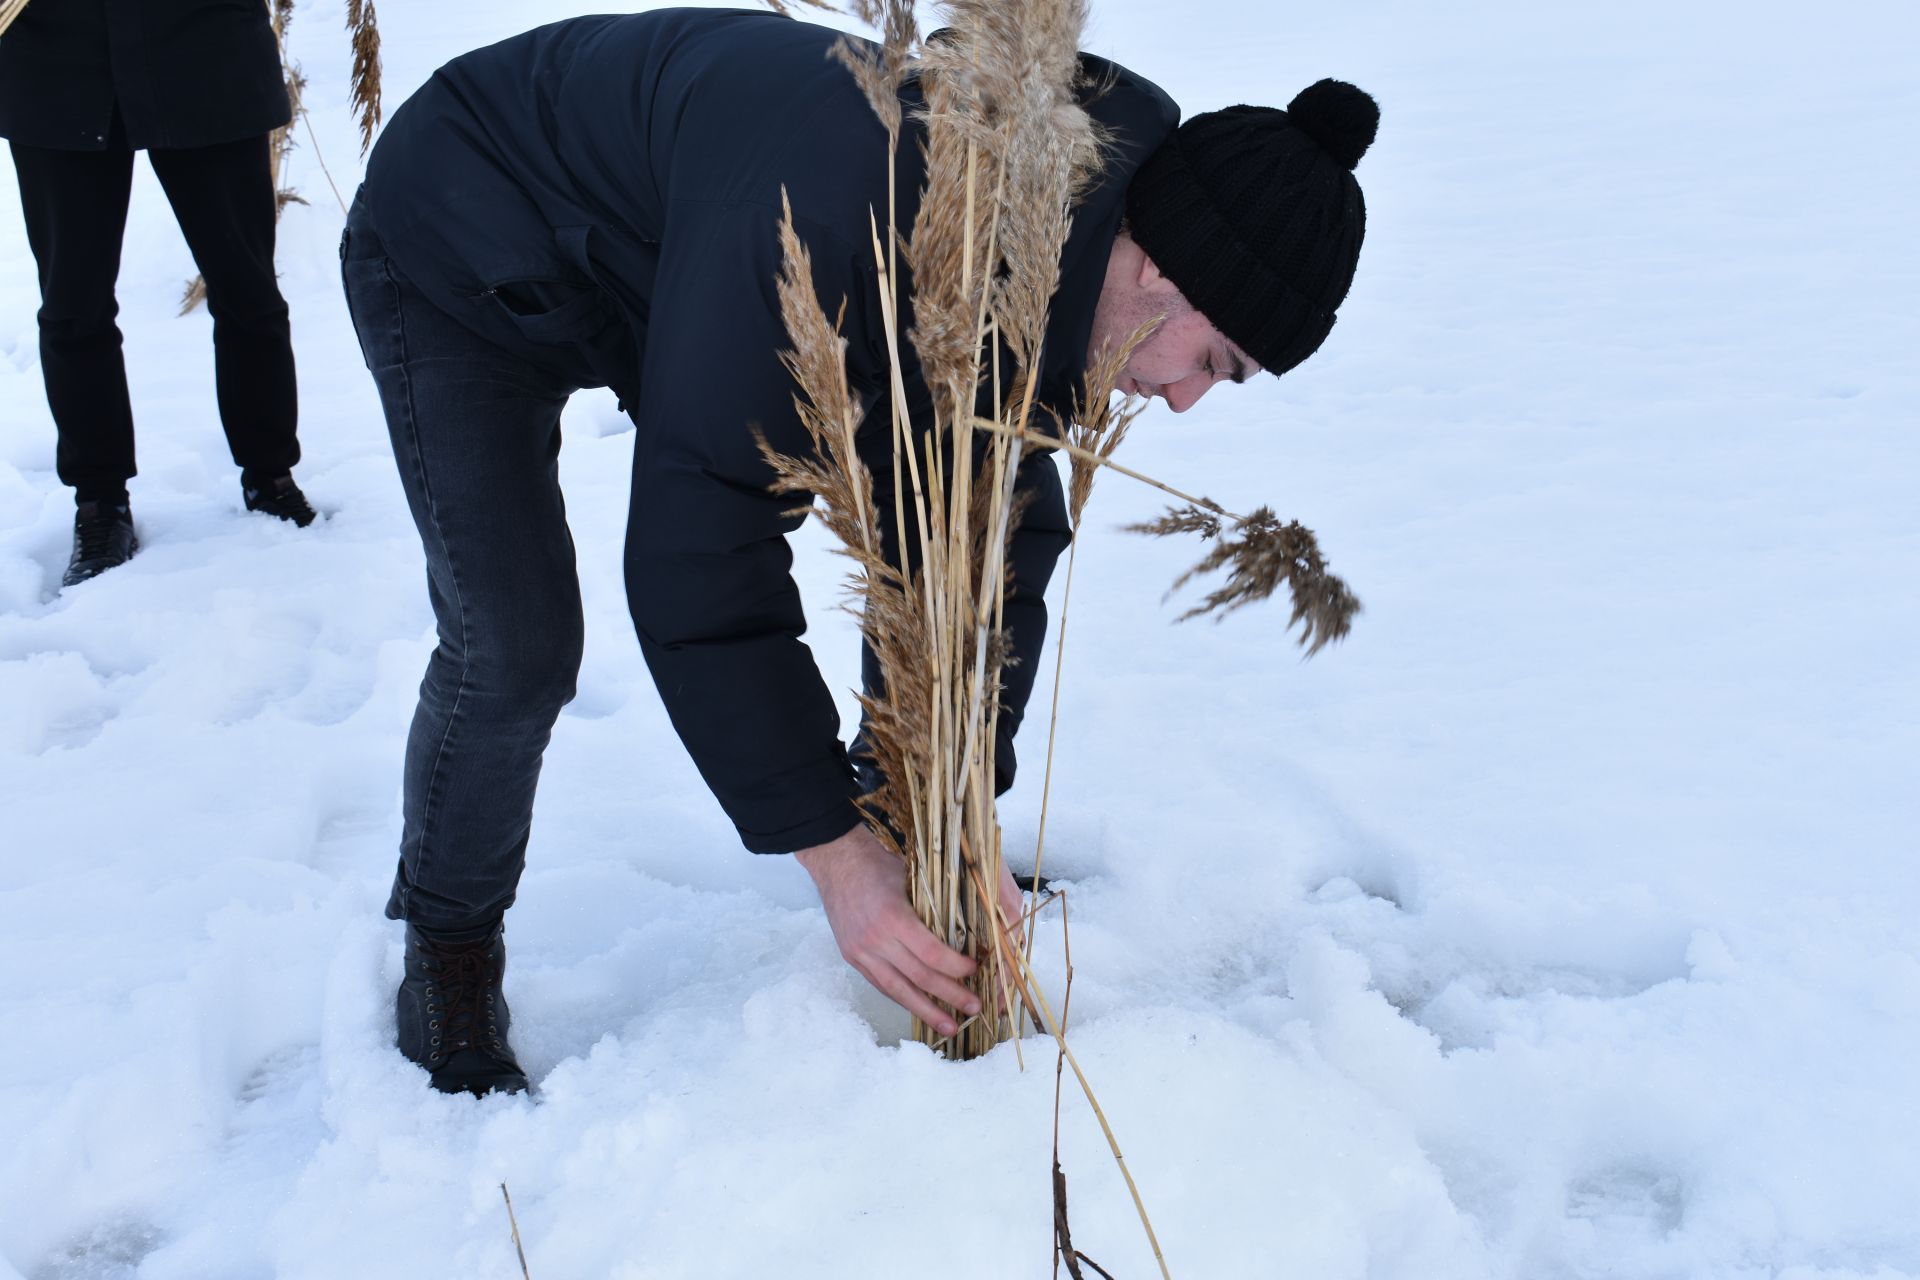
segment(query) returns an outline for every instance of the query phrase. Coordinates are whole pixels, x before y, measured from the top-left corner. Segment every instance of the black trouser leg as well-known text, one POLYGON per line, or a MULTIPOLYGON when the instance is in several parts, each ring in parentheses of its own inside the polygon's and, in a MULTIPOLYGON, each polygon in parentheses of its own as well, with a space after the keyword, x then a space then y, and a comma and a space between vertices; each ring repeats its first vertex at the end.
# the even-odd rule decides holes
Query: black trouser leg
POLYGON ((218 404, 233 459, 254 480, 287 474, 299 459, 296 382, 287 308, 275 278, 276 195, 271 178, 268 137, 264 136, 205 148, 150 151, 150 159, 205 282, 207 307, 212 318, 218 404))
POLYGON ((81 502, 117 496, 136 472, 132 416, 114 294, 130 192, 133 157, 116 131, 105 151, 69 152, 12 144, 29 243, 37 264, 42 301, 39 317, 41 362, 50 410, 58 433, 56 465, 60 481, 75 488, 81 502))

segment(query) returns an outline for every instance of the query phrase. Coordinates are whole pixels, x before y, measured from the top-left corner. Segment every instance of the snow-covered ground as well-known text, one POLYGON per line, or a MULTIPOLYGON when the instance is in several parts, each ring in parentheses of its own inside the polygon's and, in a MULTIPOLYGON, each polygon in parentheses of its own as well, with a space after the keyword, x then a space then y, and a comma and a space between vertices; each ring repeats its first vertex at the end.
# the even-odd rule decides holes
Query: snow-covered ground
MULTIPOLYGON (((1103 479, 1078 567, 1048 857, 1072 885, 1073 1041, 1129 1156, 1175 1277, 1893 1280, 1920 1275, 1920 787, 1920 382, 1917 11, 1910 0, 1270 5, 1098 0, 1090 45, 1160 80, 1189 111, 1286 97, 1321 74, 1356 80, 1383 102, 1382 137, 1361 168, 1372 216, 1359 282, 1330 346, 1303 369, 1141 423, 1129 460, 1239 508, 1267 501, 1313 525, 1368 607, 1349 642, 1301 665, 1271 609, 1176 627, 1159 591, 1194 552, 1113 531, 1159 506, 1153 492, 1103 479)), ((398 930, 379 916, 396 844, 401 741, 432 633, 418 549, 336 283, 339 210, 304 135, 279 255, 301 360, 305 487, 332 518, 305 532, 244 514, 214 412, 206 316, 172 317, 190 262, 151 173, 138 177, 119 297, 140 426, 139 558, 98 581, 56 596, 71 523, 36 365, 34 271, 9 197, 0 236, 0 1278, 517 1277, 498 1184, 510 1184, 534 1277, 1036 1277, 1048 1274, 1051 1055, 1039 1041, 958 1067, 901 1042, 906 1021, 841 964, 802 872, 741 850, 671 734, 629 632, 617 565, 631 435, 605 394, 576 399, 562 462, 590 617, 582 691, 555 733, 511 945, 516 1036, 539 1100, 437 1097, 391 1045, 398 930)), ((1088 1107, 1069 1092, 1061 1134, 1077 1244, 1123 1280, 1157 1272, 1088 1107)), ((390 105, 451 55, 574 7, 416 0, 381 6, 390 105)), ((315 0, 293 29, 321 149, 347 192, 356 173, 339 2, 315 0)), ((831 609, 839 565, 811 533, 801 555, 818 657, 836 688, 856 680, 850 628, 831 609)), ((1006 806, 1015 845, 1034 836, 1038 767, 1006 806)), ((1058 990, 1058 928, 1042 944, 1058 990)))

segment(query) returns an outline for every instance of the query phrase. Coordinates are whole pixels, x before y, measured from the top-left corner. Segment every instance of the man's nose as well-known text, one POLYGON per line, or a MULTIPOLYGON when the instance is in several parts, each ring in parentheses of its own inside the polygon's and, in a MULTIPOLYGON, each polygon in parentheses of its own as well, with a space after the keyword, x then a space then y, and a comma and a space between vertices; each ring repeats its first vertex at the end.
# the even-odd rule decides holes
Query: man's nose
POLYGON ((1214 384, 1214 380, 1198 373, 1179 382, 1165 385, 1161 389, 1161 393, 1172 411, 1177 414, 1184 412, 1198 402, 1214 384))

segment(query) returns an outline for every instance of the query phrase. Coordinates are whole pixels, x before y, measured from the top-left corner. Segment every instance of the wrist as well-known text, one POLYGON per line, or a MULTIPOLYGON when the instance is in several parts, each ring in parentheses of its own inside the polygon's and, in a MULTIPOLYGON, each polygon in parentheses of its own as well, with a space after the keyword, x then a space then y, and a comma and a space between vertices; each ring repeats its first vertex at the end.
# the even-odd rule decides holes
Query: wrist
POLYGON ((863 824, 856 824, 853 828, 833 840, 796 851, 794 857, 816 882, 858 853, 859 840, 868 834, 863 824))

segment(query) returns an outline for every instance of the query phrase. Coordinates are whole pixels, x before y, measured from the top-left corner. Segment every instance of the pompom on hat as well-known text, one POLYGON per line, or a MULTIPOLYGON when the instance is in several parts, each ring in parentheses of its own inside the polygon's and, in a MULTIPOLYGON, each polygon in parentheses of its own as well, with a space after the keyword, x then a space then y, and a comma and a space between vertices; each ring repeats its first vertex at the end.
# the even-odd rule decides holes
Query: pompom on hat
POLYGON ((1285 110, 1243 105, 1194 116, 1162 144, 1139 171, 1128 189, 1127 214, 1131 236, 1189 301, 1228 337, 1270 372, 1280 375, 1301 363, 1324 343, 1351 285, 1365 231, 1365 203, 1353 170, 1376 137, 1380 111, 1372 96, 1346 82, 1324 78, 1298 94, 1285 110))

